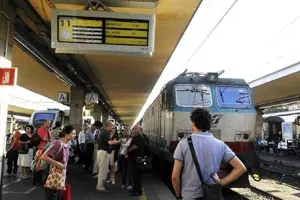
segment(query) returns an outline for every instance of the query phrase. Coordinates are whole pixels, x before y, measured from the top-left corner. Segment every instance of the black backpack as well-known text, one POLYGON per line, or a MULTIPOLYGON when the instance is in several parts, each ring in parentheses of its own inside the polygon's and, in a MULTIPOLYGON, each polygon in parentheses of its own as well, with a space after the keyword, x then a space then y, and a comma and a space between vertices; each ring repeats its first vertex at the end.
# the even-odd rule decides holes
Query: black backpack
POLYGON ((36 147, 39 145, 42 139, 38 136, 37 129, 33 134, 31 138, 31 146, 36 147))

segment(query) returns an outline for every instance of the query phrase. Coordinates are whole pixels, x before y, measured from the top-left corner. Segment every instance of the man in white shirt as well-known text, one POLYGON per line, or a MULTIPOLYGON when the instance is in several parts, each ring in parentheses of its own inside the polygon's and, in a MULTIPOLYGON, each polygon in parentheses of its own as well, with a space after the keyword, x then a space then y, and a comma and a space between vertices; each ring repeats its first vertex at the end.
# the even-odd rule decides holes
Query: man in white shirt
POLYGON ((86 133, 89 132, 89 126, 86 124, 85 124, 82 131, 79 133, 78 137, 78 141, 80 149, 80 158, 79 163, 83 163, 85 159, 86 147, 86 133))

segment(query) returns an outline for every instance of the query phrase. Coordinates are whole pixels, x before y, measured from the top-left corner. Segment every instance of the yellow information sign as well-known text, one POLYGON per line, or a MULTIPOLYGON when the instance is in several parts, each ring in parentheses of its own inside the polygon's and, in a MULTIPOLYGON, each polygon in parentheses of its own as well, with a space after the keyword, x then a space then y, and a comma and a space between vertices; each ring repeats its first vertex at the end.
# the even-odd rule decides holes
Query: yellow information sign
POLYGON ((136 21, 121 19, 120 20, 101 18, 89 18, 71 17, 67 17, 61 16, 58 21, 58 28, 59 38, 58 36, 60 42, 79 43, 93 43, 102 44, 125 45, 129 45, 144 46, 148 45, 148 30, 149 26, 147 21, 136 21))
POLYGON ((143 46, 147 45, 147 39, 142 39, 128 38, 124 38, 110 37, 106 37, 106 43, 111 44, 128 45, 136 45, 143 46))
POLYGON ((105 28, 115 28, 132 29, 139 29, 148 30, 148 23, 146 22, 128 22, 124 21, 110 20, 106 20, 105 26, 107 27, 105 28))

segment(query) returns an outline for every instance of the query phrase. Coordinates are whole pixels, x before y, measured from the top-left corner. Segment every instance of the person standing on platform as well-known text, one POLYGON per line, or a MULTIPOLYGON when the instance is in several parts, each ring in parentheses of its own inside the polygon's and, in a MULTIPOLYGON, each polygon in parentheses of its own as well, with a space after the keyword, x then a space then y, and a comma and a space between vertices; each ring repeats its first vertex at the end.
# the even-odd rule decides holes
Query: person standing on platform
MULTIPOLYGON (((37 136, 40 138, 40 142, 38 146, 37 145, 37 150, 36 154, 38 155, 42 155, 43 151, 44 145, 52 141, 51 135, 50 133, 51 121, 49 120, 45 120, 43 124, 37 131, 37 136)), ((39 186, 43 184, 48 173, 47 171, 34 171, 33 176, 33 185, 35 186, 39 186)))
POLYGON ((86 134, 86 147, 85 164, 85 168, 84 168, 86 172, 91 173, 92 173, 93 162, 94 150, 94 145, 95 141, 94 136, 95 126, 92 126, 90 132, 89 130, 86 134))
POLYGON ((18 171, 18 163, 17 165, 18 157, 18 150, 20 147, 20 140, 21 134, 19 131, 19 129, 16 129, 14 134, 12 138, 12 142, 6 156, 7 158, 7 172, 8 176, 12 176, 10 175, 16 176, 18 171))
POLYGON ((126 184, 128 189, 132 189, 132 177, 130 173, 127 172, 129 172, 128 167, 128 155, 126 155, 127 150, 131 142, 132 138, 130 134, 130 130, 127 128, 126 128, 123 133, 123 137, 121 140, 121 147, 120 156, 121 162, 122 180, 122 184, 121 188, 122 190, 126 188, 126 184), (128 185, 127 183, 128 181, 128 185))
POLYGON ((195 199, 196 200, 202 200, 202 184, 198 174, 196 166, 191 152, 192 152, 189 145, 192 144, 195 150, 195 153, 204 182, 211 185, 216 184, 226 185, 234 181, 247 171, 244 165, 235 154, 224 142, 217 139, 209 131, 211 127, 211 116, 208 110, 200 108, 193 110, 190 117, 192 129, 192 135, 185 139, 181 140, 178 144, 174 153, 174 163, 172 175, 172 183, 178 200, 182 197, 185 200, 195 199), (226 177, 220 179, 216 173, 219 171, 221 162, 229 163, 233 169, 226 177))
POLYGON ((94 131, 94 135, 95 141, 94 145, 93 162, 93 174, 96 178, 97 177, 98 169, 98 141, 100 137, 101 131, 101 127, 102 129, 103 125, 101 121, 95 121, 93 125, 95 129, 94 131))
POLYGON ((31 165, 33 158, 33 149, 30 143, 31 141, 32 134, 34 129, 33 126, 29 125, 28 124, 25 128, 25 133, 21 135, 20 140, 20 144, 21 146, 19 150, 18 165, 20 168, 20 175, 21 179, 25 178, 27 177, 30 170, 31 165))
POLYGON ((105 192, 109 191, 105 188, 105 184, 107 176, 109 172, 109 162, 111 150, 111 145, 119 144, 121 142, 119 141, 114 141, 110 139, 110 133, 113 129, 114 126, 112 122, 107 122, 105 129, 101 132, 98 144, 98 156, 99 154, 98 160, 99 164, 98 165, 99 169, 98 170, 98 180, 96 188, 97 191, 101 192, 105 192))
POLYGON ((59 136, 61 138, 52 142, 50 147, 43 153, 42 158, 46 162, 50 163, 50 171, 44 186, 45 188, 45 200, 57 200, 61 199, 61 191, 65 189, 66 171, 70 153, 69 149, 70 147, 69 143, 74 139, 76 135, 76 131, 73 127, 68 125, 64 127, 62 131, 59 136))
POLYGON ((88 131, 89 133, 89 126, 86 124, 85 124, 82 131, 79 132, 78 136, 78 140, 80 152, 79 159, 78 163, 82 165, 84 165, 85 161, 86 149, 86 135, 88 131))
POLYGON ((59 135, 62 130, 61 126, 62 126, 61 122, 59 121, 58 120, 55 124, 55 126, 51 132, 51 136, 53 140, 58 140, 59 139, 59 135))
POLYGON ((142 157, 144 153, 145 145, 146 147, 146 143, 145 136, 144 138, 141 134, 141 131, 142 129, 140 125, 135 125, 133 129, 134 135, 130 144, 130 145, 127 150, 128 158, 128 160, 131 164, 132 168, 130 169, 132 172, 134 184, 133 190, 131 191, 131 195, 134 196, 141 196, 142 194, 142 172, 139 168, 138 165, 135 160, 136 160, 137 157, 142 157))

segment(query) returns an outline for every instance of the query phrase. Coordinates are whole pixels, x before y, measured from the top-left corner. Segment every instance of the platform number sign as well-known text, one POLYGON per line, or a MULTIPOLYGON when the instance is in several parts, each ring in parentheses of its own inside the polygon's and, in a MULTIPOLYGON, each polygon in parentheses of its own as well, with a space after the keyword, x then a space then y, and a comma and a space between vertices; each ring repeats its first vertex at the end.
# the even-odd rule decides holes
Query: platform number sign
POLYGON ((93 92, 89 93, 87 93, 85 97, 85 103, 88 105, 93 104, 97 104, 98 102, 98 94, 93 92))
POLYGON ((67 92, 59 92, 58 95, 58 102, 65 104, 69 103, 69 93, 67 92))

